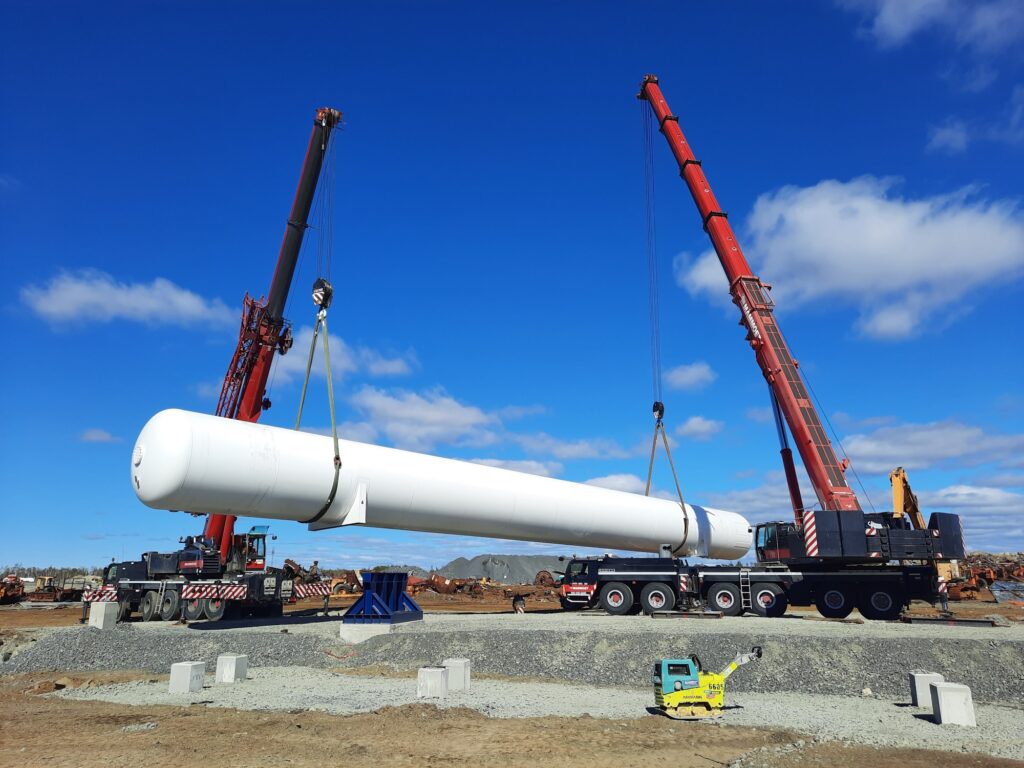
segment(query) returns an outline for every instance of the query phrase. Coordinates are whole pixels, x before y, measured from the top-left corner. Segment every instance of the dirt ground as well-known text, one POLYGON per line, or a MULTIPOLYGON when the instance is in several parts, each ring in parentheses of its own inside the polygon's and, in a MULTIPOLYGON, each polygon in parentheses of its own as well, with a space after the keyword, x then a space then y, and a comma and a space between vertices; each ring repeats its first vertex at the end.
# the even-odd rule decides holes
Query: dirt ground
MULTIPOLYGON (((344 764, 347 768, 405 766, 474 766, 495 764, 507 767, 586 765, 590 768, 626 768, 665 764, 683 768, 724 765, 755 749, 743 762, 756 766, 845 766, 859 768, 898 765, 902 768, 940 768, 944 766, 999 768, 1023 763, 982 756, 907 750, 878 750, 827 743, 800 742, 801 736, 789 732, 673 721, 656 716, 630 721, 556 718, 493 719, 469 709, 438 710, 429 705, 384 708, 375 713, 342 717, 313 712, 266 713, 191 706, 125 707, 102 702, 48 698, 37 692, 48 690, 55 676, 38 674, 0 678, 0 711, 4 712, 0 741, 0 768, 70 767, 83 768, 137 768, 141 761, 156 768, 192 762, 222 766, 316 766, 344 764)), ((60 682, 73 686, 155 677, 144 673, 121 672, 69 675, 60 682)))

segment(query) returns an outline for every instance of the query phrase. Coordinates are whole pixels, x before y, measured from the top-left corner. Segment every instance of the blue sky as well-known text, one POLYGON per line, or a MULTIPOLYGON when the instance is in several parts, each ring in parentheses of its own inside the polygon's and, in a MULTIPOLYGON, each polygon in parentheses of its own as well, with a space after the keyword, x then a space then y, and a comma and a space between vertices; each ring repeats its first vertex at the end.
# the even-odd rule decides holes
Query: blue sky
MULTIPOLYGON (((152 413, 170 406, 210 412, 235 342, 242 295, 266 292, 315 107, 343 109, 345 128, 336 135, 332 328, 339 406, 346 436, 634 490, 645 472, 651 401, 640 106, 633 98, 642 74, 654 71, 758 272, 775 287, 779 321, 876 508, 887 507, 887 470, 904 465, 927 511, 950 510, 963 514, 970 547, 1024 550, 1024 401, 1021 323, 1024 230, 1021 179, 1024 162, 1024 10, 1014 1, 843 0, 836 3, 640 3, 125 3, 5 3, 0 14, 0 243, 4 272, 0 300, 7 337, 0 416, 4 434, 0 479, 5 526, 0 562, 92 564, 171 546, 202 521, 141 507, 128 485, 128 459, 135 436, 152 413)), ((666 146, 657 136, 654 151, 666 418, 687 498, 766 520, 789 517, 766 392, 697 216, 666 146)), ((565 548, 364 529, 311 534, 298 524, 275 524, 277 555, 347 566, 389 561, 434 565, 483 552, 562 552, 565 548)), ((297 405, 302 353, 278 364, 265 423, 291 425, 297 405)), ((300 338, 314 319, 307 289, 316 275, 317 237, 308 237, 288 311, 300 338)), ((319 429, 329 424, 322 376, 315 379, 305 423, 319 429)), ((657 485, 672 487, 662 466, 657 485)))

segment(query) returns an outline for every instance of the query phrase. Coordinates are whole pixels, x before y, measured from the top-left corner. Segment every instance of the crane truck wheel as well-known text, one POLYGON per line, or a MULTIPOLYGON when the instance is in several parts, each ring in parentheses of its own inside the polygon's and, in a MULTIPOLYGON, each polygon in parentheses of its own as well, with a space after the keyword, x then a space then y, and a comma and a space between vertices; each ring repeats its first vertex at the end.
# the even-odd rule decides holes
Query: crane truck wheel
POLYGON ((751 588, 753 609, 758 615, 766 617, 779 617, 784 615, 788 607, 788 598, 784 590, 775 584, 767 583, 756 583, 751 588))
POLYGON ((125 622, 131 615, 131 605, 129 600, 122 600, 118 602, 118 607, 117 622, 125 622))
POLYGON ((863 617, 870 620, 894 620, 898 618, 903 608, 903 601, 902 596, 896 588, 882 586, 871 588, 864 591, 860 597, 858 607, 863 617))
POLYGON ((608 613, 614 615, 625 615, 632 609, 634 602, 632 590, 625 584, 618 582, 609 582, 602 590, 600 596, 600 606, 608 613))
POLYGON ((227 606, 227 602, 220 598, 203 598, 203 612, 207 619, 211 621, 219 621, 224 617, 227 606))
POLYGON ((676 596, 671 587, 663 583, 653 582, 646 585, 641 592, 640 601, 643 611, 648 614, 656 612, 672 610, 675 606, 676 596))
POLYGON ((720 583, 711 585, 707 594, 707 601, 713 609, 718 611, 727 616, 738 616, 742 611, 742 604, 739 590, 737 586, 727 583, 720 583))
POLYGON ((171 590, 166 590, 160 603, 160 618, 165 621, 175 621, 180 617, 181 605, 180 595, 177 591, 171 590))
POLYGON ((842 619, 847 617, 853 611, 853 598, 848 590, 838 585, 827 585, 816 598, 816 608, 823 617, 842 619))
POLYGON ((203 600, 200 598, 189 598, 182 601, 182 612, 183 616, 186 621, 194 621, 202 619, 204 614, 203 607, 203 600))
POLYGON ((151 621, 159 618, 159 601, 157 593, 151 590, 146 592, 142 599, 140 610, 143 621, 151 621))

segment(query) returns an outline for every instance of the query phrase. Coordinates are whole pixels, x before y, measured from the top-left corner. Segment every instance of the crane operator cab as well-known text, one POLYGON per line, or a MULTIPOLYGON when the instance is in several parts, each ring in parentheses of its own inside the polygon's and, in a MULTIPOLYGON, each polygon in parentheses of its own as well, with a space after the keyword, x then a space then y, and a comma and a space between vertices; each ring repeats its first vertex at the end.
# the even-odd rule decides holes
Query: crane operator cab
POLYGON ((762 649, 756 645, 749 653, 740 653, 721 673, 705 672, 698 657, 693 655, 683 659, 664 659, 654 665, 653 683, 655 696, 655 706, 672 719, 696 719, 720 714, 724 706, 725 680, 740 666, 762 657, 762 649))

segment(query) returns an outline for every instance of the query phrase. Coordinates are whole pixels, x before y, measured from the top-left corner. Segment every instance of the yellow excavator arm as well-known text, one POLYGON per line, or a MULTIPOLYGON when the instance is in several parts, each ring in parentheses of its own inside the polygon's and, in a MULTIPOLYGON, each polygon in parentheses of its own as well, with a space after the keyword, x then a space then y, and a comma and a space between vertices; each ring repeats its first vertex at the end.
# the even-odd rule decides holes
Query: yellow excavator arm
POLYGON ((926 527, 923 515, 920 510, 917 498, 912 490, 905 470, 901 467, 897 467, 890 473, 889 478, 892 489, 894 518, 900 518, 904 515, 908 516, 914 529, 922 530, 926 527))

